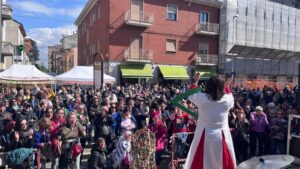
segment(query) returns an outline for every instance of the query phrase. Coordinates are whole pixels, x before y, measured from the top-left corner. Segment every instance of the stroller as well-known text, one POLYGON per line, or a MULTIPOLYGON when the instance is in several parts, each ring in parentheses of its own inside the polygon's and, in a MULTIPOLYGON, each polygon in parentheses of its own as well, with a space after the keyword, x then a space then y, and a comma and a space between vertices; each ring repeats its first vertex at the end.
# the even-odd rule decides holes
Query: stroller
POLYGON ((18 149, 17 149, 10 151, 6 153, 6 166, 7 164, 9 168, 26 169, 24 168, 34 169, 34 159, 35 155, 33 154, 37 153, 37 151, 36 149, 28 148, 20 148, 18 149))

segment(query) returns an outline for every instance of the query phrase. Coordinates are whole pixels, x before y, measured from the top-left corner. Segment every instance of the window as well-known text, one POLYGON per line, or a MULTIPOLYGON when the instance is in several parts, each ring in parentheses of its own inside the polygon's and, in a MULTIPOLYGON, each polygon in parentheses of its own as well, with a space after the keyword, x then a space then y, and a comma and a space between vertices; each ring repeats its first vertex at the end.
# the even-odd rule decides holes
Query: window
POLYGON ((97 13, 93 12, 93 17, 92 21, 93 19, 93 24, 95 24, 96 20, 96 14, 97 13))
POLYGON ((89 44, 89 30, 87 30, 87 34, 86 35, 87 39, 85 40, 87 40, 87 44, 89 44))
POLYGON ((169 5, 171 4, 167 5, 167 19, 169 20, 176 21, 177 19, 177 6, 175 5, 169 5))
POLYGON ((92 26, 93 22, 93 13, 90 13, 90 18, 89 16, 90 20, 90 24, 88 25, 92 26))
POLYGON ((207 24, 209 21, 209 13, 207 12, 200 12, 200 23, 203 24, 207 24))
POLYGON ((174 39, 167 39, 166 42, 166 52, 169 52, 176 53, 176 40, 174 39))
POLYGON ((101 12, 100 14, 101 10, 100 12, 100 5, 98 8, 98 19, 100 19, 100 18, 101 12))
POLYGON ((201 42, 200 44, 199 42, 199 54, 205 54, 203 55, 208 54, 209 45, 210 44, 206 43, 201 42))

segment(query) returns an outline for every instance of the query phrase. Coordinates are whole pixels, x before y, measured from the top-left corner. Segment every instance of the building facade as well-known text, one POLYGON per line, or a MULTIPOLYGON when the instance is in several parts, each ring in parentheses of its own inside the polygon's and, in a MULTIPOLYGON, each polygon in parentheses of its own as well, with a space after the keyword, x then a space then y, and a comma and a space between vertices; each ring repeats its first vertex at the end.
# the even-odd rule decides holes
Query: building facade
POLYGON ((279 3, 272 0, 226 0, 221 10, 220 25, 220 56, 218 69, 220 73, 231 74, 235 75, 235 82, 238 84, 244 84, 254 87, 261 87, 266 84, 275 85, 281 88, 291 84, 297 84, 298 68, 298 59, 300 56, 300 10, 292 6, 291 3, 285 2, 285 4, 279 3))
POLYGON ((66 72, 68 71, 75 66, 79 65, 78 64, 78 54, 77 50, 78 42, 78 34, 76 33, 77 34, 70 35, 62 38, 61 40, 62 48, 64 52, 63 53, 63 71, 66 72))
POLYGON ((48 46, 48 68, 49 72, 53 72, 57 74, 59 74, 63 72, 62 59, 63 54, 62 45, 54 45, 52 46, 48 46))
POLYGON ((79 56, 78 61, 78 65, 93 65, 95 53, 100 53, 105 61, 104 71, 121 80, 129 79, 151 78, 156 81, 163 79, 188 79, 187 72, 191 73, 196 69, 200 70, 205 73, 215 70, 218 62, 219 46, 219 27, 220 9, 222 2, 215 0, 167 0, 163 1, 159 0, 124 0, 120 1, 116 0, 109 1, 101 0, 89 0, 85 7, 77 19, 75 23, 78 27, 78 52, 79 56), (168 68, 164 65, 173 65, 168 68))
MULTIPOLYGON (((4 54, 4 60, 3 58, 4 63, 2 68, 4 69, 8 68, 11 64, 29 64, 29 58, 26 54, 24 44, 24 39, 26 36, 26 32, 23 26, 23 24, 13 19, 12 20, 8 20, 4 21, 3 26, 3 47, 9 48, 11 50, 8 50, 11 53, 5 53, 5 55, 2 51, 2 54, 4 54)), ((7 51, 6 50, 2 50, 5 51, 7 51)))

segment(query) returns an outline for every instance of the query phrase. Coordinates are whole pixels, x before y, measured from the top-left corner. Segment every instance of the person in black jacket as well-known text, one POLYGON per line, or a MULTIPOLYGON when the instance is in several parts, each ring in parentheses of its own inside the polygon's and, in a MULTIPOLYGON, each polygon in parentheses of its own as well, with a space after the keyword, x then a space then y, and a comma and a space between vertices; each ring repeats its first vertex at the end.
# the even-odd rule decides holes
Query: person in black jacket
POLYGON ((114 134, 111 126, 114 124, 114 120, 110 114, 108 114, 108 107, 106 106, 102 106, 101 109, 100 113, 99 113, 94 121, 95 131, 95 136, 94 140, 96 141, 100 137, 104 138, 106 142, 107 143, 109 144, 107 146, 109 153, 114 147, 113 141, 115 140, 115 132, 114 134))
MULTIPOLYGON (((26 104, 24 110, 19 114, 17 114, 16 118, 16 122, 19 124, 20 121, 24 119, 26 119, 28 123, 28 127, 31 128, 32 128, 35 123, 37 122, 38 118, 36 115, 36 113, 34 113, 31 109, 31 108, 30 104, 26 104)), ((17 130, 19 127, 21 126, 17 126, 17 130)))
POLYGON ((99 137, 96 142, 93 146, 91 150, 91 154, 88 160, 88 168, 91 169, 107 169, 108 166, 107 163, 108 156, 106 148, 105 139, 101 137, 99 137))
POLYGON ((236 157, 238 162, 242 162, 248 159, 248 149, 250 141, 250 134, 249 136, 250 130, 250 123, 246 118, 246 116, 244 112, 242 111, 237 114, 237 115, 234 126, 235 135, 234 136, 234 142, 236 157))

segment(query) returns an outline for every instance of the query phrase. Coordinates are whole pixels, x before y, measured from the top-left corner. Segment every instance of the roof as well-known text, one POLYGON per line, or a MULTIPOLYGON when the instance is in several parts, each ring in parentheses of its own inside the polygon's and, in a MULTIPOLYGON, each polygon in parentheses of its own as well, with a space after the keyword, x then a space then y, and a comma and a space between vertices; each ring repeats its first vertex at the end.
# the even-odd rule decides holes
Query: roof
POLYGON ((76 25, 78 26, 90 11, 95 5, 97 1, 98 0, 89 0, 81 12, 77 18, 75 22, 75 26, 76 25))
MULTIPOLYGON (((76 83, 86 85, 93 85, 94 83, 94 70, 93 66, 75 66, 70 70, 62 74, 56 76, 55 78, 59 83, 68 84, 72 84, 76 83)), ((104 83, 111 83, 115 82, 115 78, 108 75, 104 74, 104 83)))
POLYGON ((47 82, 53 82, 54 78, 51 76, 39 70, 33 65, 24 65, 14 64, 4 71, 0 73, 0 78, 1 82, 10 82, 24 84, 30 83, 47 82))
POLYGON ((26 32, 22 23, 14 19, 12 20, 20 25, 19 26, 21 32, 23 36, 24 37, 28 36, 26 34, 26 32))

